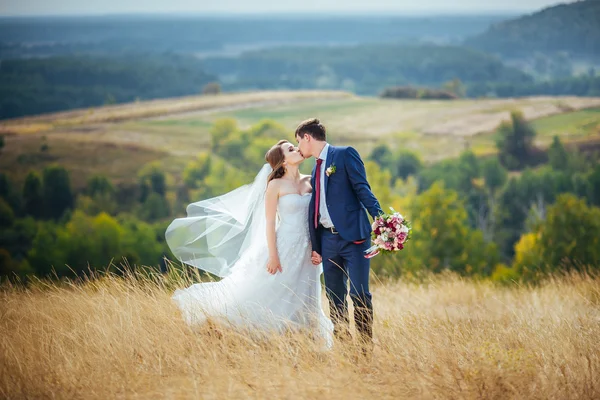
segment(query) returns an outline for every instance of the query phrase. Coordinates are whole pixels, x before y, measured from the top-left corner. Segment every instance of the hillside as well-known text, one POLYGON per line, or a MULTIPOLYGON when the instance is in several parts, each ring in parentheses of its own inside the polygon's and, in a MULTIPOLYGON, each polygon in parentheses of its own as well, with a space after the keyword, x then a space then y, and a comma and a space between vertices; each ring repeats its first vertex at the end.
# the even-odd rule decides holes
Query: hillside
POLYGON ((481 15, 417 16, 382 15, 320 15, 295 13, 287 15, 266 15, 262 16, 226 15, 213 17, 197 15, 123 15, 21 18, 0 18, 0 59, 13 58, 79 54, 120 55, 134 52, 155 53, 173 52, 180 54, 214 55, 237 54, 246 50, 278 45, 305 44, 349 44, 405 41, 409 42, 422 41, 441 43, 457 43, 468 37, 484 31, 490 24, 516 16, 513 14, 481 15))
POLYGON ((450 80, 457 78, 466 84, 494 82, 510 82, 514 84, 522 84, 531 82, 531 78, 520 70, 505 65, 495 57, 463 47, 435 45, 371 44, 368 45, 317 47, 285 47, 247 52, 237 57, 227 57, 209 58, 203 61, 207 71, 219 76, 225 88, 234 90, 247 89, 271 89, 275 88, 298 89, 320 88, 349 90, 359 94, 376 95, 387 86, 411 84, 410 85, 438 86, 450 80))
POLYGON ((273 120, 291 133, 300 120, 316 115, 326 124, 332 143, 355 146, 366 156, 377 143, 385 140, 391 147, 414 150, 427 162, 455 157, 468 145, 479 155, 495 153, 495 138, 492 132, 515 109, 522 110, 526 118, 539 122, 538 143, 543 146, 549 145, 555 133, 566 141, 597 140, 600 136, 600 98, 554 97, 445 101, 393 100, 355 96, 349 93, 330 91, 276 91, 188 97, 126 104, 0 121, 0 134, 5 135, 5 144, 0 161, 0 167, 21 182, 29 170, 38 170, 57 162, 70 168, 76 187, 82 187, 90 175, 101 173, 118 182, 134 179, 137 172, 149 161, 158 161, 168 171, 179 177, 187 163, 199 153, 208 150, 210 145, 210 130, 214 122, 226 118, 234 118, 244 129, 265 120, 273 120), (546 119, 561 117, 559 130, 553 122, 545 123, 546 119), (50 150, 39 152, 45 144, 50 150))
POLYGON ((548 8, 532 14, 494 24, 486 32, 465 40, 466 45, 488 52, 512 58, 529 57, 535 52, 547 53, 566 52, 579 57, 599 58, 600 54, 600 1, 594 0, 586 0, 567 4, 562 4, 548 8))
POLYGON ((0 63, 0 120, 30 115, 109 104, 196 94, 200 93, 205 84, 216 80, 215 76, 210 75, 203 71, 198 61, 191 57, 171 55, 155 56, 139 55, 112 57, 86 56, 70 56, 43 58, 4 60, 0 63))

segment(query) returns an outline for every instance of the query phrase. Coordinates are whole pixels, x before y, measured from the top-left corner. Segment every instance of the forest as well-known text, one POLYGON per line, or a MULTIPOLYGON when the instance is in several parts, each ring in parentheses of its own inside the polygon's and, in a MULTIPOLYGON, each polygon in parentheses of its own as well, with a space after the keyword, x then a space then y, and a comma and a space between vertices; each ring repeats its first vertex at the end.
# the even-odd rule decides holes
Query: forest
MULTIPOLYGON (((551 272, 597 268, 600 263, 600 168, 598 151, 586 151, 564 145, 557 137, 547 150, 534 146, 536 131, 516 110, 510 120, 497 128, 497 156, 478 157, 468 148, 457 158, 426 165, 417 154, 405 149, 393 150, 385 143, 376 146, 371 153, 363 155, 370 184, 382 205, 400 210, 413 224, 413 239, 397 257, 378 256, 373 261, 373 271, 381 277, 414 276, 451 270, 459 274, 505 282, 522 279, 532 283, 551 272)), ((216 120, 210 130, 210 149, 188 163, 179 180, 152 162, 143 168, 133 183, 115 185, 103 175, 91 176, 86 186, 78 191, 73 189, 68 170, 58 165, 47 166, 42 172, 31 171, 23 182, 18 183, 0 174, 0 255, 0 270, 4 276, 48 275, 77 276, 90 269, 117 268, 122 263, 165 268, 165 258, 174 260, 164 242, 164 231, 172 219, 180 215, 190 201, 222 194, 250 181, 261 167, 265 151, 281 137, 293 140, 291 133, 275 122, 266 120, 243 130, 234 119, 216 120)), ((312 166, 308 161, 301 170, 309 174, 312 166)))

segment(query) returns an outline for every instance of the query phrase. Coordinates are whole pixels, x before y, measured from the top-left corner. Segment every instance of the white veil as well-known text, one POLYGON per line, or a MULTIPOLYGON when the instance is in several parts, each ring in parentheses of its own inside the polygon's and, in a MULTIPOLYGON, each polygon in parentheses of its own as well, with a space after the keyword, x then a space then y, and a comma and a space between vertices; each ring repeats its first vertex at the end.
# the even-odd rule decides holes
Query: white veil
POLYGON ((187 217, 175 219, 168 227, 165 235, 166 241, 172 252, 178 260, 185 263, 221 277, 227 276, 236 262, 253 244, 266 244, 265 193, 268 181, 268 177, 272 170, 269 164, 265 164, 260 171, 252 184, 245 185, 223 195, 213 198, 192 203, 187 208, 187 217))

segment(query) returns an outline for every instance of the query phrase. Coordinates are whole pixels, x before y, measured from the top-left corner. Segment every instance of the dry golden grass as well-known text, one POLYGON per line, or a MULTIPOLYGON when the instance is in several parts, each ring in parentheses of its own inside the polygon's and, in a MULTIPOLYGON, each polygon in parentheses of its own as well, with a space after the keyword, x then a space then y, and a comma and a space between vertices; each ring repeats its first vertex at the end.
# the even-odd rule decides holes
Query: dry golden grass
POLYGON ((344 98, 353 96, 349 93, 340 91, 327 91, 307 90, 305 91, 271 91, 240 93, 232 93, 217 95, 191 96, 175 98, 153 100, 100 107, 94 107, 13 119, 0 122, 0 133, 10 132, 23 134, 30 133, 37 133, 54 129, 67 128, 91 124, 120 122, 130 120, 157 117, 166 115, 205 111, 216 109, 234 109, 251 105, 271 105, 306 100, 344 98))
POLYGON ((600 398, 600 280, 576 275, 549 281, 538 287, 498 287, 488 282, 477 282, 450 276, 438 276, 422 284, 403 282, 380 283, 374 287, 376 347, 371 361, 356 359, 354 349, 337 346, 333 352, 321 353, 307 337, 297 334, 275 337, 265 343, 222 327, 190 329, 181 319, 170 295, 175 287, 187 286, 190 282, 173 273, 145 278, 138 274, 130 274, 124 278, 108 275, 94 278, 85 282, 59 285, 42 281, 26 290, 4 284, 0 293, 0 397, 7 398, 416 398, 600 398))

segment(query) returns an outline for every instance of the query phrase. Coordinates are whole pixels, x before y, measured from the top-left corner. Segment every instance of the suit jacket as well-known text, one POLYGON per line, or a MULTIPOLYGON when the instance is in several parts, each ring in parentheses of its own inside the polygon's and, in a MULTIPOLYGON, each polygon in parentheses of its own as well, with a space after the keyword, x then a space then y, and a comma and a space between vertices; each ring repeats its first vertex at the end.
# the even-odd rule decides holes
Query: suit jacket
MULTIPOLYGON (((383 213, 380 204, 372 192, 366 178, 365 167, 357 151, 351 147, 339 147, 330 145, 327 156, 325 170, 333 165, 337 170, 328 177, 325 173, 324 186, 321 190, 325 190, 327 207, 334 226, 344 240, 353 242, 368 239, 372 233, 371 224, 367 215, 367 211, 374 218, 383 213)), ((316 165, 313 169, 311 182, 313 189, 310 205, 308 219, 312 249, 322 255, 320 235, 314 224, 316 185, 315 186, 316 165)))

